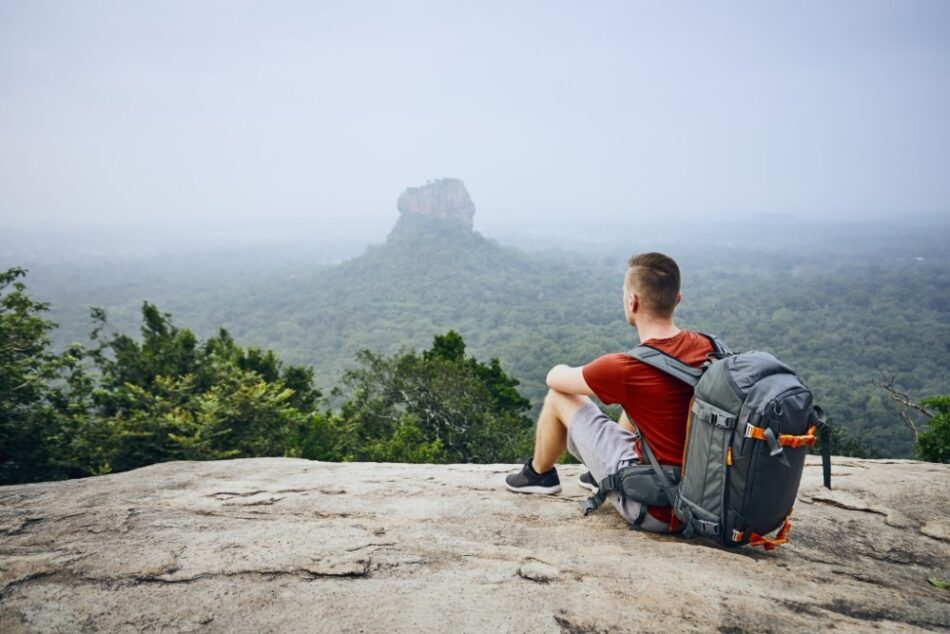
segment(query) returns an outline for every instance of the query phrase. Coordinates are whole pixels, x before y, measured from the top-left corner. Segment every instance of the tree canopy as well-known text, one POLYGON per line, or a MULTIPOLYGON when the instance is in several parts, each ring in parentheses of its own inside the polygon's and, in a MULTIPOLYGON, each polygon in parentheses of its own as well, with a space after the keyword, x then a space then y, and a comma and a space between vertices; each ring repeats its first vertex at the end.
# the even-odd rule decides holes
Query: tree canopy
POLYGON ((26 272, 14 268, 0 277, 0 483, 22 482, 109 473, 171 460, 196 460, 264 456, 298 456, 316 459, 422 462, 488 462, 518 460, 530 450, 532 421, 526 414, 531 404, 517 391, 518 381, 503 370, 497 358, 485 363, 467 355, 464 339, 454 330, 434 337, 431 347, 420 352, 409 350, 389 356, 365 350, 356 355, 357 366, 343 376, 348 390, 338 411, 319 409, 328 402, 314 385, 311 368, 284 364, 272 351, 238 345, 225 329, 203 341, 148 301, 142 305, 139 337, 115 332, 102 309, 93 309, 92 348, 76 346, 61 354, 50 352, 49 333, 56 325, 42 316, 49 306, 31 299, 20 279, 26 272))
POLYGON ((270 351, 239 347, 225 330, 202 342, 189 329, 176 327, 169 316, 147 302, 143 304, 140 340, 112 331, 103 310, 94 308, 93 349, 74 346, 61 355, 49 352, 49 333, 56 325, 42 317, 48 306, 30 299, 20 278, 26 272, 13 268, 0 275, 0 333, 0 476, 3 482, 19 482, 97 474, 125 470, 167 460, 290 455, 321 395, 313 386, 312 369, 285 365, 270 351))
POLYGON ((13 268, 0 273, 0 483, 31 481, 61 476, 65 473, 60 464, 56 438, 68 421, 69 407, 68 386, 63 385, 77 361, 77 352, 72 349, 63 354, 56 354, 50 351, 50 332, 57 326, 43 316, 49 309, 48 304, 33 300, 26 292, 26 287, 21 280, 27 272, 21 268, 13 268))
POLYGON ((435 336, 431 347, 420 354, 410 351, 388 356, 364 350, 357 355, 358 367, 347 372, 343 378, 351 398, 343 405, 341 414, 345 430, 344 455, 350 459, 385 460, 394 459, 415 462, 504 462, 518 459, 530 451, 533 422, 527 415, 531 403, 517 392, 518 381, 505 373, 496 358, 484 363, 465 355, 465 343, 458 333, 451 331, 435 336))
POLYGON ((923 460, 933 462, 950 463, 950 395, 941 395, 925 399, 919 404, 923 408, 932 409, 934 412, 928 420, 926 429, 918 435, 915 450, 916 455, 923 460))

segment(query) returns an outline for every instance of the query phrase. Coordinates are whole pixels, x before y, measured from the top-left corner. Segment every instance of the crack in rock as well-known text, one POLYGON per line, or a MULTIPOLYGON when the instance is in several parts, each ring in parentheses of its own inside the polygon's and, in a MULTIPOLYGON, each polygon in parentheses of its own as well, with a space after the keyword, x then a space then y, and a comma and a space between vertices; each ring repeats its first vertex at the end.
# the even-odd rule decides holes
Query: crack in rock
POLYGON ((10 521, 0 525, 0 534, 15 535, 21 534, 31 525, 42 521, 46 518, 42 516, 35 516, 31 517, 26 517, 14 518, 10 521))
POLYGON ((206 572, 187 576, 159 577, 150 576, 117 578, 90 578, 89 581, 108 582, 120 582, 130 580, 145 584, 166 584, 170 585, 189 584, 198 581, 220 578, 263 577, 270 577, 283 576, 301 578, 308 578, 326 576, 362 576, 366 573, 329 573, 313 572, 306 568, 284 570, 278 569, 254 569, 218 572, 206 572))
POLYGON ((180 570, 176 567, 159 574, 153 574, 154 570, 126 577, 96 577, 96 581, 118 581, 129 579, 143 583, 179 584, 219 577, 238 577, 243 575, 311 577, 362 577, 368 575, 372 563, 370 557, 348 558, 332 558, 316 559, 302 566, 281 569, 255 568, 207 572, 185 575, 173 575, 180 570))
POLYGON ((347 552, 353 552, 364 549, 372 547, 378 547, 393 546, 397 544, 394 542, 374 542, 347 548, 344 550, 347 552))
POLYGON ((431 563, 421 558, 407 559, 401 559, 386 561, 373 561, 373 570, 379 570, 401 568, 409 566, 424 566, 431 563))
POLYGON ((206 495, 205 497, 211 497, 219 499, 229 499, 235 497, 248 497, 267 492, 264 490, 254 490, 252 491, 239 492, 233 491, 222 491, 206 495))
MULTIPOLYGON (((266 514, 260 514, 252 516, 241 515, 232 513, 217 512, 206 509, 194 509, 193 513, 198 516, 215 517, 225 518, 229 520, 271 521, 279 521, 279 518, 268 517, 266 514)), ((239 506, 233 506, 230 508, 242 508, 239 506)))
POLYGON ((283 499, 283 496, 272 496, 264 498, 252 500, 237 500, 223 503, 223 506, 228 507, 240 507, 263 506, 272 505, 283 499))
POLYGON ((868 575, 842 569, 832 569, 831 572, 836 575, 845 576, 860 582, 887 588, 892 586, 884 580, 868 575))
POLYGON ((786 600, 781 602, 791 609, 815 616, 821 616, 821 611, 826 611, 863 621, 870 622, 890 621, 930 629, 946 629, 946 622, 936 622, 921 618, 917 615, 903 614, 884 605, 873 606, 865 604, 860 604, 840 599, 836 599, 827 603, 815 603, 811 604, 786 600))
POLYGON ((7 576, 0 582, 0 599, 13 587, 27 582, 33 579, 52 575, 57 572, 53 567, 48 569, 37 569, 24 573, 7 576))
POLYGON ((893 509, 872 504, 846 492, 833 490, 811 495, 811 501, 843 509, 879 515, 883 516, 885 525, 897 528, 916 528, 917 524, 901 513, 893 509))
POLYGON ((370 568, 371 561, 369 557, 356 559, 325 559, 315 560, 310 564, 303 567, 303 570, 314 576, 351 577, 359 577, 366 576, 370 568))
POLYGON ((0 557, 0 598, 12 587, 26 582, 30 580, 53 575, 63 569, 65 565, 80 560, 83 556, 60 551, 15 557, 0 557))

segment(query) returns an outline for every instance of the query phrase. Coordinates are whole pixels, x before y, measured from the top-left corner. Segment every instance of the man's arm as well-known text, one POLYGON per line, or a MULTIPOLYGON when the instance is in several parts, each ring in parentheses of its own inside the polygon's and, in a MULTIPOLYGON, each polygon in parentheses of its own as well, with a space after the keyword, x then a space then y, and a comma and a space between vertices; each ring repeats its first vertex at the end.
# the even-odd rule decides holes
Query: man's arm
POLYGON ((547 375, 546 383, 549 388, 563 393, 581 395, 593 396, 594 392, 589 386, 583 376, 582 367, 572 367, 564 364, 560 364, 551 369, 547 375))

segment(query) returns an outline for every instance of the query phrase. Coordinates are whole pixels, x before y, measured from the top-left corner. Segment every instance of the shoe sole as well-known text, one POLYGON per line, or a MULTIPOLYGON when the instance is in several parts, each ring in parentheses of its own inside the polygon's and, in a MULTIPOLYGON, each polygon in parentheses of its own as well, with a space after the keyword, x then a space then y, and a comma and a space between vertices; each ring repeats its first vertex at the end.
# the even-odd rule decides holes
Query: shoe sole
POLYGON ((581 487, 595 493, 599 490, 597 486, 580 481, 579 483, 581 487))
POLYGON ((518 493, 527 493, 551 495, 561 492, 561 486, 557 485, 554 487, 530 486, 522 487, 513 487, 506 483, 506 487, 510 491, 518 493))

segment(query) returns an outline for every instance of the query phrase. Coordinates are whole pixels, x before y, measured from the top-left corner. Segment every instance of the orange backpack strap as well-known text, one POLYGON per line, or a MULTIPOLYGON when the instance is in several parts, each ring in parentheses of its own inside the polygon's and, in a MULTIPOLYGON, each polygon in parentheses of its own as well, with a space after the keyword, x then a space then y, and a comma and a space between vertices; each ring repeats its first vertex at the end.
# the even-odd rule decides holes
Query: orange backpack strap
POLYGON ((761 546, 767 551, 773 550, 776 546, 787 543, 787 535, 791 527, 790 517, 791 512, 785 518, 783 525, 774 538, 768 538, 755 533, 750 536, 748 543, 753 546, 761 546))
MULTIPOLYGON (((816 426, 812 425, 808 429, 805 435, 798 435, 780 434, 778 438, 779 445, 795 448, 814 445, 817 440, 816 434, 817 430, 816 426)), ((754 426, 747 423, 745 431, 745 436, 759 440, 767 440, 764 428, 754 426)))

